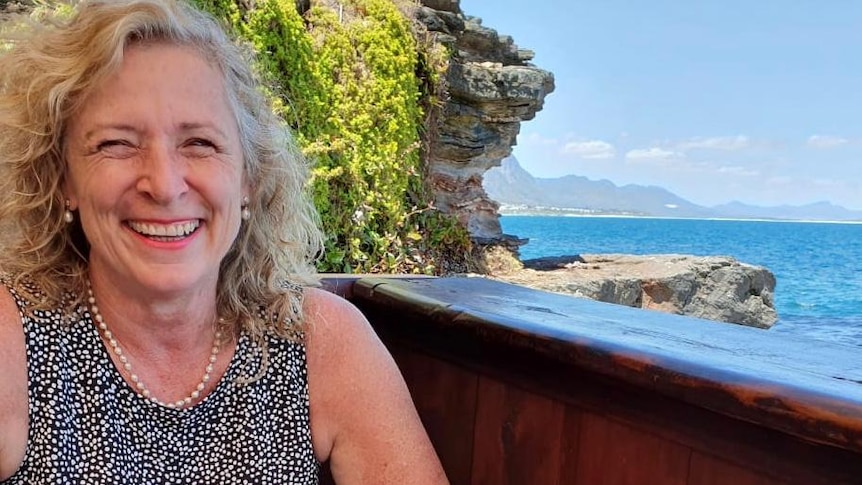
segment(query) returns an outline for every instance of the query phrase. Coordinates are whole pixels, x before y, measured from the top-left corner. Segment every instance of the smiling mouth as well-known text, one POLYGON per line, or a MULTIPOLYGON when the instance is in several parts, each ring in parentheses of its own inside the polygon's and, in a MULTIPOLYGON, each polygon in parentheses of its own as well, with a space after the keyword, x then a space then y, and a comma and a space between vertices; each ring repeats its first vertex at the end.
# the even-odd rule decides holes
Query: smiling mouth
POLYGON ((191 235, 200 227, 201 221, 197 219, 188 222, 171 224, 166 224, 144 223, 132 221, 127 221, 127 226, 137 233, 152 240, 162 242, 171 242, 181 240, 191 235))

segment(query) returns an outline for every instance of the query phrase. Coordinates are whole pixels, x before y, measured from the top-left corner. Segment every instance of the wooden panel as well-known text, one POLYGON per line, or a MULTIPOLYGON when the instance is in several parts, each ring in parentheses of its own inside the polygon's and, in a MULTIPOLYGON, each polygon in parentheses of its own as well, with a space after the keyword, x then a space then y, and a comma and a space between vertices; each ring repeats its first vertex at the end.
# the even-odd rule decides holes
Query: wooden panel
POLYGON ((412 395, 419 414, 452 485, 469 485, 471 480, 474 428, 478 380, 476 375, 446 362, 407 350, 403 347, 394 345, 390 342, 391 351, 402 372, 412 395))
POLYGON ((576 483, 586 485, 598 484, 609 485, 687 485, 689 459, 691 452, 688 448, 591 413, 584 413, 581 418, 579 451, 576 483))
POLYGON ((561 440, 564 418, 564 405, 550 399, 509 386, 498 381, 484 377, 480 378, 474 447, 473 485, 559 485, 561 440))
MULTIPOLYGON (((459 350, 458 355, 441 353, 482 375, 486 375, 528 391, 568 404, 572 408, 594 413, 658 438, 718 456, 722 456, 735 463, 795 483, 807 485, 832 485, 836 483, 852 483, 852 477, 862 476, 862 459, 849 451, 800 441, 785 434, 728 417, 617 381, 600 378, 548 359, 504 350, 487 344, 476 350, 482 343, 445 339, 446 350, 459 350)), ((562 460, 563 473, 560 483, 577 483, 575 479, 576 455, 564 453, 562 460)), ((566 411, 566 420, 577 421, 577 413, 566 411)), ((565 431, 563 447, 574 448, 565 442, 573 433, 565 431)), ((577 432, 576 422, 572 427, 577 432)))
POLYGON ((577 484, 577 470, 580 442, 580 427, 583 411, 572 406, 567 406, 565 412, 560 459, 561 463, 560 478, 560 485, 573 485, 577 484))
POLYGON ((816 442, 826 443, 862 454, 862 392, 859 353, 851 347, 821 342, 813 347, 808 340, 751 328, 629 308, 551 294, 479 278, 400 279, 362 278, 353 286, 353 302, 401 317, 394 323, 415 332, 414 322, 420 321, 451 339, 476 337, 490 344, 506 345, 511 353, 539 353, 556 360, 727 415, 816 442))
MULTIPOLYGON (((719 479, 737 469, 740 480, 770 480, 789 485, 828 485, 862 483, 862 379, 859 355, 838 347, 801 352, 799 344, 773 334, 739 332, 732 326, 681 319, 659 314, 580 302, 556 304, 556 299, 522 288, 511 291, 476 279, 397 281, 371 278, 357 282, 353 297, 389 345, 402 346, 455 363, 451 367, 497 380, 482 379, 482 396, 496 393, 496 402, 513 401, 487 410, 485 397, 479 397, 472 480, 452 483, 550 483, 573 484, 680 483, 662 475, 686 478, 679 470, 679 450, 705 454, 724 466, 701 464, 694 479, 719 479), (543 402, 545 411, 531 412, 546 421, 556 401, 564 407, 560 437, 535 431, 541 426, 517 415, 511 420, 506 407, 530 408, 518 400, 543 402), (531 467, 517 461, 537 449, 544 464, 531 467), (533 444, 513 436, 543 436, 533 444), (831 369, 826 354, 834 357, 837 365, 831 369), (546 452, 557 445, 560 453, 546 452)), ((462 392, 463 384, 432 385, 444 394, 462 392)), ((460 415, 438 417, 439 427, 460 415)))
POLYGON ((787 482, 779 481, 737 466, 710 456, 695 452, 692 456, 690 470, 689 485, 788 485, 787 482))
MULTIPOLYGON (((837 483, 853 483, 852 477, 862 477, 862 457, 846 450, 802 441, 780 432, 741 421, 621 383, 592 378, 586 375, 561 372, 556 378, 552 368, 529 361, 538 375, 528 382, 521 376, 511 374, 507 377, 534 391, 574 405, 584 410, 652 435, 660 439, 677 443, 684 447, 723 457, 756 473, 768 473, 776 478, 803 485, 833 485, 837 483)), ((505 369, 499 363, 494 369, 505 369)))

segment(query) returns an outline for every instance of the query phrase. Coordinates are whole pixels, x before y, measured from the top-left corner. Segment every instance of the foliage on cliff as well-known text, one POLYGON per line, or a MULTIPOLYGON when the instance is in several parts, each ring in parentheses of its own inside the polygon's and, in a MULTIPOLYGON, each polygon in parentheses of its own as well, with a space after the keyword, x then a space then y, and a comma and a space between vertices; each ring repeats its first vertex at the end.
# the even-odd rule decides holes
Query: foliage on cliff
POLYGON ((227 24, 258 53, 260 75, 267 81, 277 109, 290 124, 304 153, 314 161, 312 191, 327 236, 326 251, 319 268, 325 272, 406 272, 439 273, 452 269, 463 270, 471 244, 465 227, 433 208, 430 193, 424 185, 421 145, 427 107, 433 105, 433 91, 444 65, 439 54, 418 44, 409 21, 392 0, 348 0, 328 6, 326 1, 312 1, 309 9, 301 15, 294 0, 258 0, 249 8, 232 0, 195 0, 196 4, 227 24))

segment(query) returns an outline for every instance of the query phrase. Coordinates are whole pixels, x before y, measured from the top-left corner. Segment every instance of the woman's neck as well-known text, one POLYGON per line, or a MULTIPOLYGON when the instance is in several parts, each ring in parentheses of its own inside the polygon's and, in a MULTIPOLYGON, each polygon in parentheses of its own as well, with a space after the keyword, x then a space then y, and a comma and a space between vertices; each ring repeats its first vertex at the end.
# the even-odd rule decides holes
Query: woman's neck
POLYGON ((196 288, 181 292, 168 292, 140 286, 117 284, 102 276, 97 271, 90 274, 92 290, 99 312, 111 330, 129 349, 155 354, 192 351, 196 348, 208 348, 216 329, 218 318, 216 307, 216 293, 214 284, 206 288, 196 288))

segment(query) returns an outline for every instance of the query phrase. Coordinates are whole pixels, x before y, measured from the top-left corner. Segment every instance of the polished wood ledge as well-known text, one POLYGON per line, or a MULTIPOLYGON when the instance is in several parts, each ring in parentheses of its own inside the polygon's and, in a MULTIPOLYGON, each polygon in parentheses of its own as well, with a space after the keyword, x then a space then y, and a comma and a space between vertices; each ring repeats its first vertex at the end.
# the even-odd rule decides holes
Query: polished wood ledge
POLYGON ((401 368, 426 427, 453 485, 504 484, 685 484, 689 485, 862 484, 862 349, 745 327, 630 308, 553 294, 481 278, 332 277, 325 279, 325 287, 350 299, 365 313, 401 368))

